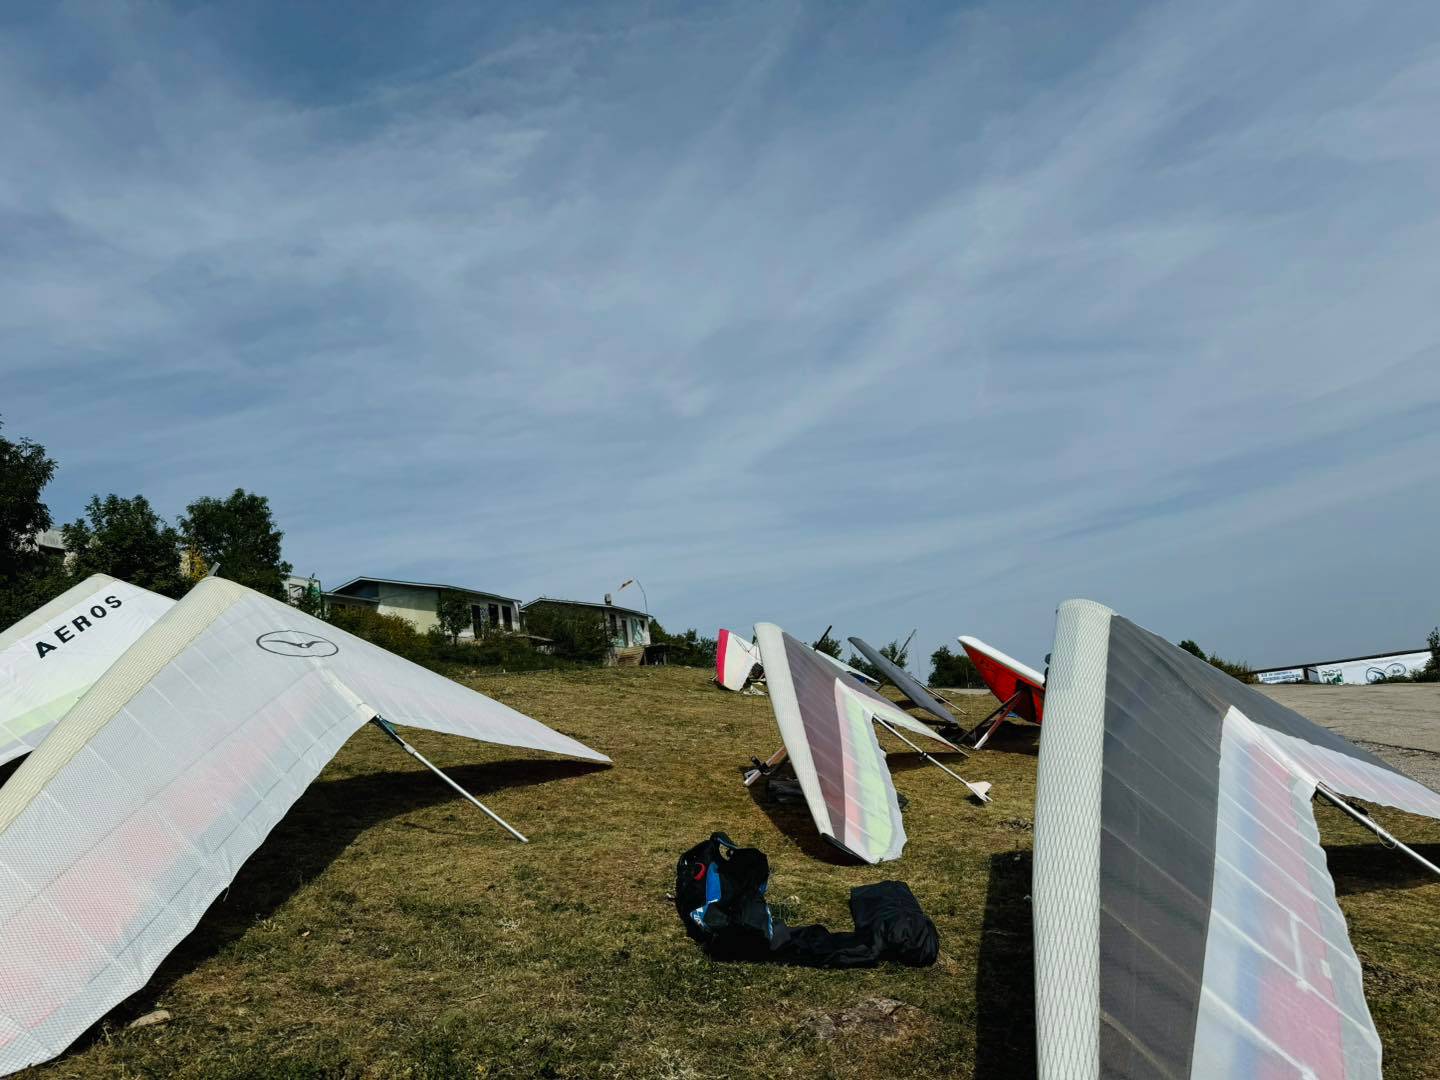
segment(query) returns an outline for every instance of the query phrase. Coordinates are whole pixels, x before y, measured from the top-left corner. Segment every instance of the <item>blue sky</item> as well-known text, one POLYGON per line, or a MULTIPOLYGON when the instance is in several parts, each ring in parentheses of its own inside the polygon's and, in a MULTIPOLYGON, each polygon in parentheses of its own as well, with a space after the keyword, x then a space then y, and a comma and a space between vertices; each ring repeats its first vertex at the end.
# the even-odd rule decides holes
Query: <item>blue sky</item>
POLYGON ((1033 663, 1047 651, 1055 606, 1072 595, 1102 600, 1150 627, 1262 665, 1418 644, 1440 617, 1435 540, 1440 532, 1440 6, 1424 3, 824 5, 106 3, 6 4, 0 14, 6 152, 0 160, 0 410, 8 435, 39 439, 62 464, 48 497, 56 519, 72 519, 92 492, 146 493, 164 514, 240 485, 271 497, 294 565, 332 585, 359 573, 475 585, 513 595, 598 596, 637 574, 665 625, 744 628, 767 619, 810 638, 829 624, 880 643, 918 628, 917 652, 971 632, 1033 663))

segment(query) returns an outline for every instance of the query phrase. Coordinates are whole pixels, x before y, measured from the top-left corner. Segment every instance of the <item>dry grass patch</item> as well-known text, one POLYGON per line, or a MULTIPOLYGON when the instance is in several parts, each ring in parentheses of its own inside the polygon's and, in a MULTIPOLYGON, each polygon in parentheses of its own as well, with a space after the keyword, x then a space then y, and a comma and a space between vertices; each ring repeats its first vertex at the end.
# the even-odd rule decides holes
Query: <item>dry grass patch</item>
MULTIPOLYGON (((716 691, 701 670, 641 669, 482 677, 475 687, 613 756, 616 766, 606 770, 415 731, 413 742, 534 841, 521 846, 368 728, 351 740, 145 989, 39 1076, 318 1077, 872 1077, 1024 1076, 1033 1069, 1033 985, 1028 898, 1035 770, 1034 729, 1006 728, 957 771, 994 782, 994 803, 982 809, 956 783, 884 734, 911 842, 900 861, 876 868, 843 864, 818 840, 804 807, 768 808, 740 785, 740 766, 779 745, 768 701, 716 691), (907 881, 941 930, 943 957, 935 968, 831 972, 710 962, 684 935, 668 899, 677 854, 717 828, 768 852, 774 871, 772 895, 792 905, 795 918, 847 926, 849 888, 892 877, 907 881), (893 1024, 838 1022, 871 1000, 902 1003, 893 1024), (168 1024, 127 1031, 125 1024, 158 1006, 174 1013, 168 1024)), ((1333 810, 1319 811, 1386 1050, 1387 1076, 1433 1076, 1433 1027, 1440 1004, 1440 892, 1333 810)), ((1440 828, 1410 819, 1397 825, 1407 838, 1440 845, 1440 828)), ((957 703, 972 721, 989 709, 988 698, 960 697, 957 703)))

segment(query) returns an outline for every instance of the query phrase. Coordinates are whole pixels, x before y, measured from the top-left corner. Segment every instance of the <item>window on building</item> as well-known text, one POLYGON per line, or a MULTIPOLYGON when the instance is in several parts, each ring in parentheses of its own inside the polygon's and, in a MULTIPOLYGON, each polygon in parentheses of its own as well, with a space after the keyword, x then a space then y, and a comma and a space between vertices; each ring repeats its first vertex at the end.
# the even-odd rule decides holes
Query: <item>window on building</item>
POLYGON ((484 620, 481 605, 477 604, 471 604, 470 608, 472 620, 472 628, 474 636, 477 640, 483 636, 484 632, 484 620))
POLYGON ((496 603, 490 603, 488 606, 488 625, 493 628, 499 628, 501 624, 500 613, 500 606, 496 603))
POLYGON ((502 607, 503 624, 506 631, 512 631, 514 627, 513 618, 513 610, 511 605, 507 604, 502 607))

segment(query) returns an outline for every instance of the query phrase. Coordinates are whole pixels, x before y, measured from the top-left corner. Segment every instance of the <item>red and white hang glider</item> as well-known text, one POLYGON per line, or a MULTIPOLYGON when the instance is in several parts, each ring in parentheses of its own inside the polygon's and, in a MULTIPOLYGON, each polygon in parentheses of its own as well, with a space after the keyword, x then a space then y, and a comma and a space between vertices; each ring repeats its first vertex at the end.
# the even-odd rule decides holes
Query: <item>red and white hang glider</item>
POLYGON ((761 661, 758 647, 749 640, 727 629, 721 628, 717 636, 716 669, 715 681, 724 688, 737 692, 743 689, 749 680, 754 669, 761 661))
POLYGON ((972 730, 968 738, 973 740, 975 748, 980 749, 1003 720, 1012 715, 1038 724, 1042 722, 1046 679, 1041 673, 974 637, 961 635, 958 640, 988 687, 1002 704, 972 730))

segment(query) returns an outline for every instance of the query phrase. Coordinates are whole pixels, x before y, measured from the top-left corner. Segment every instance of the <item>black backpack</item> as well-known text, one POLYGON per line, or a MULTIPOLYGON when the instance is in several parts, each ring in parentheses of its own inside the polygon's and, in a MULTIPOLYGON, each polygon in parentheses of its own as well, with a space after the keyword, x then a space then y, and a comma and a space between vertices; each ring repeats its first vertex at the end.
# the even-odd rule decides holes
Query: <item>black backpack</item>
POLYGON ((765 898, 769 875, 768 859, 759 849, 738 847, 727 835, 717 832, 679 857, 676 870, 675 905, 688 935, 718 957, 732 959, 762 956, 770 951, 775 925, 765 898))
POLYGON ((759 849, 738 847, 727 835, 718 832, 681 855, 676 866, 675 905, 687 933, 717 959, 770 960, 809 967, 870 967, 887 960, 911 966, 928 966, 936 961, 940 949, 936 929, 904 882, 888 881, 853 889, 849 900, 855 931, 833 932, 820 925, 789 927, 771 913, 765 898, 769 875, 768 859, 759 849))

